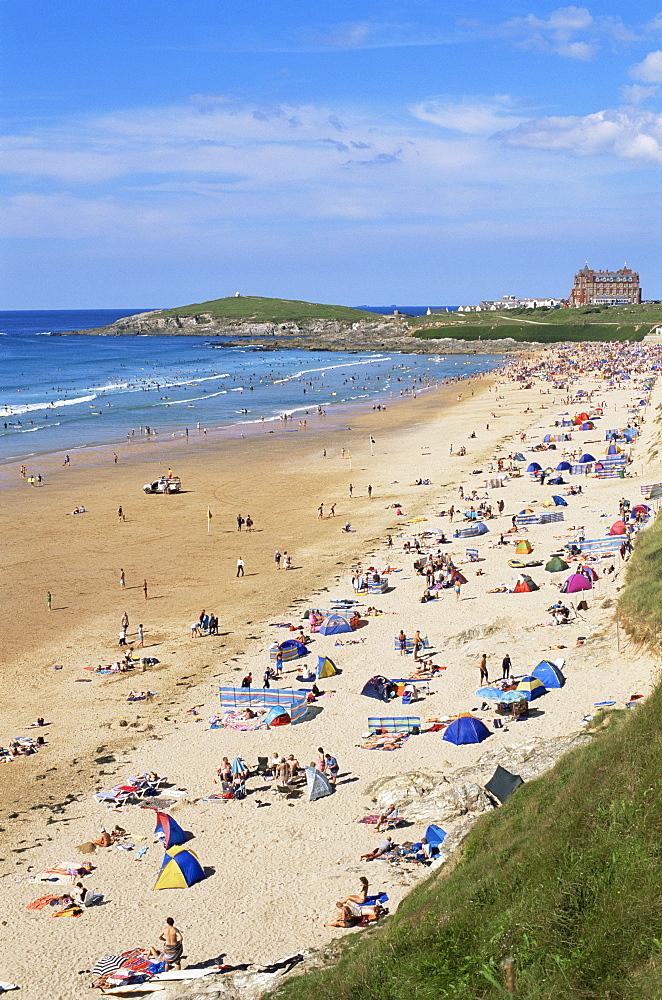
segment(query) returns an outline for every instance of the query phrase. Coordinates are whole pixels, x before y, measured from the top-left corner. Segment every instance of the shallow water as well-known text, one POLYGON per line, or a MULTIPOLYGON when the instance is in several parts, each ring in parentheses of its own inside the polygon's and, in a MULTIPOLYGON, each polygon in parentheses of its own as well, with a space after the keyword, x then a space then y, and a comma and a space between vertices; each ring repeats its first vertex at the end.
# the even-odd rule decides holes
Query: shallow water
POLYGON ((284 350, 267 352, 257 347, 224 347, 225 338, 214 338, 213 344, 200 337, 162 336, 54 336, 61 331, 97 327, 137 311, 0 312, 0 461, 23 460, 35 455, 105 444, 118 444, 156 431, 158 435, 185 436, 189 431, 279 420, 282 413, 292 414, 295 422, 339 404, 374 400, 378 405, 438 381, 461 378, 496 367, 503 359, 496 355, 448 356, 284 350))

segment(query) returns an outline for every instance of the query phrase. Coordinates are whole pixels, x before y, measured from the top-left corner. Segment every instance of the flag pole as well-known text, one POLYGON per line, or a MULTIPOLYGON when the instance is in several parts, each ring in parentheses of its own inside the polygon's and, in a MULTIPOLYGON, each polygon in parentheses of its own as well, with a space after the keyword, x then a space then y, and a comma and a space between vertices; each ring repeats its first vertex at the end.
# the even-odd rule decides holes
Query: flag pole
POLYGON ((209 507, 208 505, 207 518, 207 533, 210 534, 210 525, 212 517, 212 515, 209 507))

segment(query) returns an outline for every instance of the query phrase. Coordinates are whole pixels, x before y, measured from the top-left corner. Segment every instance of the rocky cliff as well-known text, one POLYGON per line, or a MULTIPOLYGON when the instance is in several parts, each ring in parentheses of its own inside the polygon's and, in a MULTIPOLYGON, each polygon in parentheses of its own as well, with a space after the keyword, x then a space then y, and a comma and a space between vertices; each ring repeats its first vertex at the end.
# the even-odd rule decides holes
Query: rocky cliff
MULTIPOLYGON (((404 351, 408 353, 448 354, 453 353, 480 353, 477 344, 459 339, 421 340, 414 337, 406 320, 400 317, 385 316, 383 320, 347 323, 341 320, 317 319, 274 323, 250 318, 221 318, 210 313, 164 316, 159 310, 122 318, 106 327, 70 332, 79 334, 112 336, 133 335, 170 335, 233 338, 219 342, 218 347, 251 346, 267 350, 292 349, 360 351, 373 350, 404 351)), ((532 345, 517 345, 511 340, 498 340, 480 344, 480 352, 505 353, 524 347, 530 349, 532 345)))

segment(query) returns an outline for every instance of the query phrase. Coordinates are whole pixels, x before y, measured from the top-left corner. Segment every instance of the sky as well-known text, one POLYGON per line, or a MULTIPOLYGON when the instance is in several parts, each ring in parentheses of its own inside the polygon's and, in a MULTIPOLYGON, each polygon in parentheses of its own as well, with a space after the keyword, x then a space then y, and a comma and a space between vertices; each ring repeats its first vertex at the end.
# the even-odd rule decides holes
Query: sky
POLYGON ((358 305, 461 305, 510 294, 568 296, 574 272, 587 261, 595 269, 628 266, 640 272, 644 298, 662 298, 661 240, 662 94, 662 3, 605 1, 587 7, 494 0, 181 0, 0 0, 0 76, 5 112, 0 163, 0 309, 156 308, 202 301, 236 293, 358 305))

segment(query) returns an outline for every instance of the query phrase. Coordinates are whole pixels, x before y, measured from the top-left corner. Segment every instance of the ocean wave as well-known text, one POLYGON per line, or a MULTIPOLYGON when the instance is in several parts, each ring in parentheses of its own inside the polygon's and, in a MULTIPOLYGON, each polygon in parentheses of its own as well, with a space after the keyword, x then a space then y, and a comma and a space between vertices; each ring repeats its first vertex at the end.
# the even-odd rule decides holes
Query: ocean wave
POLYGON ((173 406, 174 405, 187 405, 193 401, 202 400, 206 400, 222 394, 227 394, 228 390, 221 390, 215 393, 205 394, 204 396, 196 397, 191 397, 179 400, 169 400, 164 402, 160 402, 155 405, 173 406))
POLYGON ((315 372, 324 372, 337 369, 362 365, 373 364, 377 362, 386 362, 393 360, 388 356, 377 355, 369 359, 360 361, 351 360, 345 363, 320 367, 318 368, 304 369, 282 379, 276 380, 275 384, 290 381, 315 372))
POLYGON ((0 416, 15 415, 49 409, 55 409, 62 406, 70 406, 92 401, 97 398, 97 394, 93 394, 65 400, 58 400, 51 402, 36 403, 19 406, 5 406, 3 411, 0 411, 0 416))

